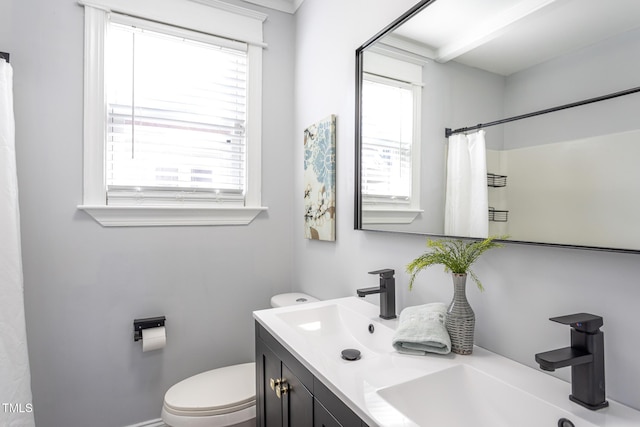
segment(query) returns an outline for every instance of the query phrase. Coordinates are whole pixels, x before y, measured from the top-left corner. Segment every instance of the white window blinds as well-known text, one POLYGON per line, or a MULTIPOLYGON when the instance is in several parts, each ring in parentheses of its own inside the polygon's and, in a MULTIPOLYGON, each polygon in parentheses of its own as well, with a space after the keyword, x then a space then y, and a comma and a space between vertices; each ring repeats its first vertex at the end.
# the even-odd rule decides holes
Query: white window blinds
POLYGON ((414 132, 414 94, 410 84, 395 81, 374 76, 366 76, 363 82, 362 139, 362 190, 365 201, 379 203, 407 204, 411 203, 412 187, 412 143, 414 132))
POLYGON ((134 26, 111 23, 108 30, 106 67, 107 107, 106 176, 108 204, 185 204, 210 203, 214 201, 237 204, 243 204, 246 184, 247 45, 194 33, 193 39, 183 35, 183 30, 159 32, 134 26))

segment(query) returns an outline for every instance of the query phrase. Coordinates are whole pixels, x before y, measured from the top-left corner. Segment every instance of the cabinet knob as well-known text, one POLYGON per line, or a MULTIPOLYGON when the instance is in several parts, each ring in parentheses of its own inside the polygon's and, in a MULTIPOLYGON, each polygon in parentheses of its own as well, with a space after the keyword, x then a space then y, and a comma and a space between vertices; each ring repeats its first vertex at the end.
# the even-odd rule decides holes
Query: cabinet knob
POLYGON ((272 390, 274 390, 278 398, 282 398, 280 397, 285 394, 290 390, 290 386, 287 384, 285 379, 283 378, 278 378, 276 379, 270 378, 270 386, 272 390))
POLYGON ((282 380, 282 379, 279 378, 277 379, 270 378, 270 386, 272 390, 274 390, 281 384, 282 380))
POLYGON ((281 384, 275 388, 276 395, 279 399, 280 398, 288 392, 290 388, 288 384, 283 380, 281 384))

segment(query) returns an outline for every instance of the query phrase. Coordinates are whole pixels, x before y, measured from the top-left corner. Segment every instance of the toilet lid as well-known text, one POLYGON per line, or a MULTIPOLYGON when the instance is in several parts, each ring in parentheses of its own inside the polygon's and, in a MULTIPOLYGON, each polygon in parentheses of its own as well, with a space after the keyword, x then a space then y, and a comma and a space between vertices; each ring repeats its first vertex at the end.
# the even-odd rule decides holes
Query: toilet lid
POLYGON ((172 386, 165 395, 164 407, 167 411, 177 415, 202 416, 219 415, 237 411, 255 405, 255 363, 245 363, 212 370, 188 378, 172 386))

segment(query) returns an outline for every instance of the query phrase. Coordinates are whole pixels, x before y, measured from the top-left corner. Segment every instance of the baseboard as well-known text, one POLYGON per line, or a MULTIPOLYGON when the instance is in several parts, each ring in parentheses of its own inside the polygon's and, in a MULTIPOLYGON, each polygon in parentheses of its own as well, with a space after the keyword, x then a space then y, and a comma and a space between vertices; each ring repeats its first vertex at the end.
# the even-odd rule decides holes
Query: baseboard
POLYGON ((163 419, 153 419, 155 420, 150 420, 136 424, 127 426, 125 427, 169 427, 161 420, 163 419))

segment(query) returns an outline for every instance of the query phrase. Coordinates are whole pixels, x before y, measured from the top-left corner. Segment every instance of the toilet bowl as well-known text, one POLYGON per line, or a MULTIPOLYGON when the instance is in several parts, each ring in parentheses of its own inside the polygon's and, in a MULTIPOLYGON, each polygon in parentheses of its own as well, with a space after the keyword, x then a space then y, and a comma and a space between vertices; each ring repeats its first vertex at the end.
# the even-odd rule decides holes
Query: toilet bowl
MULTIPOLYGON (((166 392, 161 415, 163 422, 170 427, 254 427, 256 411, 255 400, 255 363, 251 362, 214 369, 188 378, 174 385, 166 392)), ((287 293, 273 296, 271 300, 271 307, 279 307, 318 301, 315 297, 300 293, 287 293)))

